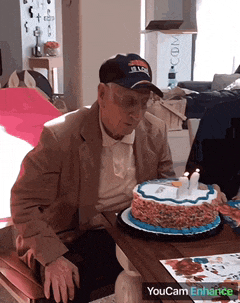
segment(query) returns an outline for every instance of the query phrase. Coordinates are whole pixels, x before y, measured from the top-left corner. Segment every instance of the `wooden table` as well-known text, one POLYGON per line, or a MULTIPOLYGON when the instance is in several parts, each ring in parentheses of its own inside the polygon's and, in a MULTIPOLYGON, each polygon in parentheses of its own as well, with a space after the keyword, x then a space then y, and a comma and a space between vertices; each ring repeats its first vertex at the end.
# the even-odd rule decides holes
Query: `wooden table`
MULTIPOLYGON (((163 260, 175 258, 189 257, 209 255, 228 253, 235 253, 240 252, 240 235, 236 234, 229 225, 224 225, 222 230, 217 235, 202 240, 187 242, 165 242, 157 240, 133 236, 123 230, 117 223, 115 214, 111 212, 104 212, 103 214, 109 223, 109 225, 105 227, 109 233, 126 256, 140 274, 145 282, 161 282, 163 283, 176 282, 166 269, 161 264, 158 260, 163 260)), ((176 302, 178 301, 169 299, 165 302, 176 302)), ((192 300, 190 299, 185 302, 192 302, 192 300)), ((185 301, 180 300, 180 303, 185 301)))
POLYGON ((60 56, 55 56, 57 57, 51 56, 53 57, 50 56, 46 57, 29 57, 29 66, 31 69, 38 68, 43 68, 48 70, 48 79, 53 89, 53 92, 56 93, 58 92, 57 85, 57 73, 55 76, 54 71, 54 70, 58 68, 63 66, 63 58, 60 56))

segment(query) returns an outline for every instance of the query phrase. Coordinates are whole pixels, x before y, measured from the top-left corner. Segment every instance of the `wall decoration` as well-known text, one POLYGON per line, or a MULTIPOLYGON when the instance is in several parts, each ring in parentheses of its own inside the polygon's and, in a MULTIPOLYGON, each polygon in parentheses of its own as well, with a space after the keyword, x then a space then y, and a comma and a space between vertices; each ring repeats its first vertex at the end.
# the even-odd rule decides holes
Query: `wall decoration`
POLYGON ((48 37, 52 36, 51 35, 51 25, 49 23, 48 28, 48 37))
POLYGON ((40 22, 41 14, 40 16, 39 12, 37 16, 36 19, 37 17, 39 24, 40 22))
POLYGON ((30 6, 29 9, 30 18, 33 18, 33 6, 30 6))
MULTIPOLYGON (((50 40, 52 41, 56 41, 56 1, 54 0, 46 1, 48 0, 18 0, 19 4, 12 10, 12 0, 4 1, 4 5, 0 8, 0 18, 1 20, 12 34, 6 36, 5 31, 0 31, 0 46, 2 53, 6 59, 7 64, 4 69, 3 74, 0 80, 2 84, 6 82, 12 70, 29 69, 29 58, 33 56, 44 54, 43 49, 45 43, 50 40), (34 34, 37 25, 41 30, 40 36, 38 36, 38 44, 35 48, 37 38, 34 34), (12 11, 13 17, 9 19, 8 11, 12 11), (47 21, 44 21, 44 16, 48 17, 47 21)), ((47 70, 41 70, 42 74, 47 77, 47 70)))
POLYGON ((42 57, 41 48, 39 44, 39 39, 41 34, 40 27, 36 26, 36 28, 33 33, 34 33, 34 35, 36 38, 36 44, 34 48, 33 49, 33 55, 36 57, 42 57))
POLYGON ((26 34, 28 31, 28 25, 27 27, 28 22, 26 21, 24 25, 24 26, 26 30, 26 34))
POLYGON ((50 16, 50 14, 51 10, 49 9, 47 9, 47 16, 44 16, 44 21, 54 21, 55 17, 54 19, 54 16, 50 16))

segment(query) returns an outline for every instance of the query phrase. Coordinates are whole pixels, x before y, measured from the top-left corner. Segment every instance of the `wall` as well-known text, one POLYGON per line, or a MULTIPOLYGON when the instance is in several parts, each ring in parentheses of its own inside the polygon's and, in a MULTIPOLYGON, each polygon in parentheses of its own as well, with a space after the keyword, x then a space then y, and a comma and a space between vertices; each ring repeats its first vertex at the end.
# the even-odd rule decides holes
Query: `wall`
MULTIPOLYGON (((55 0, 56 2, 56 41, 60 43, 60 49, 61 55, 63 52, 63 48, 62 29, 62 5, 61 0, 55 0)), ((58 69, 58 93, 64 94, 64 74, 63 67, 59 68, 58 69)))
POLYGON ((17 69, 21 69, 22 65, 22 53, 21 48, 22 48, 20 26, 20 9, 19 0, 8 0, 7 3, 1 4, 0 15, 0 47, 2 51, 3 75, 0 78, 0 82, 3 86, 7 81, 10 75, 13 71, 17 69))
MULTIPOLYGON (((41 35, 39 41, 42 46, 42 55, 43 53, 43 46, 44 42, 56 40, 56 25, 55 4, 55 0, 51 0, 49 5, 46 0, 32 1, 28 1, 24 4, 23 0, 6 0, 1 4, 0 15, 0 47, 2 50, 3 70, 3 74, 0 78, 0 84, 5 85, 9 77, 14 70, 29 69, 28 61, 28 57, 32 55, 32 49, 36 43, 36 37, 32 34, 38 25, 40 27, 41 35), (50 15, 55 17, 53 21, 45 21, 43 16, 47 16, 47 9, 50 9, 50 15), (33 18, 30 18, 29 10, 29 6, 33 6, 33 18), (51 35, 48 37, 48 25, 51 24, 51 35), (37 16, 39 12, 41 17, 38 22, 37 16), (27 28, 23 25, 26 24, 27 28)), ((60 21, 58 17, 58 25, 62 21, 61 11, 61 7, 58 7, 58 16, 60 15, 60 21)), ((45 69, 37 70, 47 77, 47 72, 45 69)), ((62 35, 58 32, 58 37, 62 35)), ((60 80, 59 82, 64 82, 60 80)))
POLYGON ((81 11, 81 1, 62 0, 62 4, 63 42, 63 53, 64 75, 64 100, 66 104, 69 111, 79 108, 82 103, 82 60, 81 56, 82 52, 82 40, 81 11))
POLYGON ((97 95, 97 88, 99 81, 98 72, 103 61, 118 53, 126 53, 131 52, 140 53, 140 0, 100 0, 82 0, 82 76, 83 98, 83 105, 89 105, 96 101, 97 95))
MULTIPOLYGON (((45 1, 38 1, 32 2, 28 1, 25 5, 22 0, 20 1, 21 13, 21 27, 22 47, 23 65, 23 69, 29 69, 28 61, 28 57, 32 56, 32 49, 36 43, 36 37, 33 35, 37 25, 40 29, 41 33, 39 39, 39 44, 41 45, 41 49, 42 55, 44 55, 43 44, 48 41, 56 41, 56 31, 55 0, 51 0, 51 3, 49 4, 45 1), (47 9, 50 9, 50 15, 54 17, 54 21, 44 21, 44 16, 47 16, 47 9), (33 6, 33 18, 30 18, 29 9, 30 6, 33 6), (48 36, 48 24, 51 28, 50 36, 48 36), (27 22, 28 31, 26 31, 25 25, 24 27, 25 22, 27 22), (41 17, 39 22, 37 18, 38 13, 41 17)), ((46 70, 42 71, 41 72, 47 76, 46 70)))

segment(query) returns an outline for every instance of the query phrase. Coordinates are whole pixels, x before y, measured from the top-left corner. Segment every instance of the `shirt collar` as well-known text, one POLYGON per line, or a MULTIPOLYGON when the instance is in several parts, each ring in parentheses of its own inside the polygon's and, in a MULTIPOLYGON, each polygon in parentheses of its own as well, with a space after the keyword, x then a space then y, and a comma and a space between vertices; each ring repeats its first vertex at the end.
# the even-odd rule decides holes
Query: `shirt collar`
POLYGON ((104 128, 101 120, 100 113, 99 114, 99 120, 100 128, 102 133, 102 137, 103 141, 102 142, 102 146, 109 147, 110 147, 119 142, 128 144, 132 145, 134 141, 135 137, 135 130, 132 131, 132 133, 123 137, 122 140, 116 140, 110 137, 106 132, 104 128))

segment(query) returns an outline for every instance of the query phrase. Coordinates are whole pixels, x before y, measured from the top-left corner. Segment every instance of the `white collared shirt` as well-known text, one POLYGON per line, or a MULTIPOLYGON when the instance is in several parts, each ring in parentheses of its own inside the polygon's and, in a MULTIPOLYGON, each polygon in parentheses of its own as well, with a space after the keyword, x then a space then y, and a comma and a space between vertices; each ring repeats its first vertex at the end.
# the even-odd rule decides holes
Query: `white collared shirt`
POLYGON ((102 134, 103 144, 101 157, 100 180, 99 186, 98 203, 96 207, 98 211, 111 210, 116 210, 122 209, 130 205, 132 198, 132 192, 134 187, 137 183, 136 178, 135 160, 133 152, 133 143, 135 139, 135 129, 131 134, 127 135, 121 140, 116 140, 110 137, 105 131, 100 118, 99 119, 100 126, 102 134))

